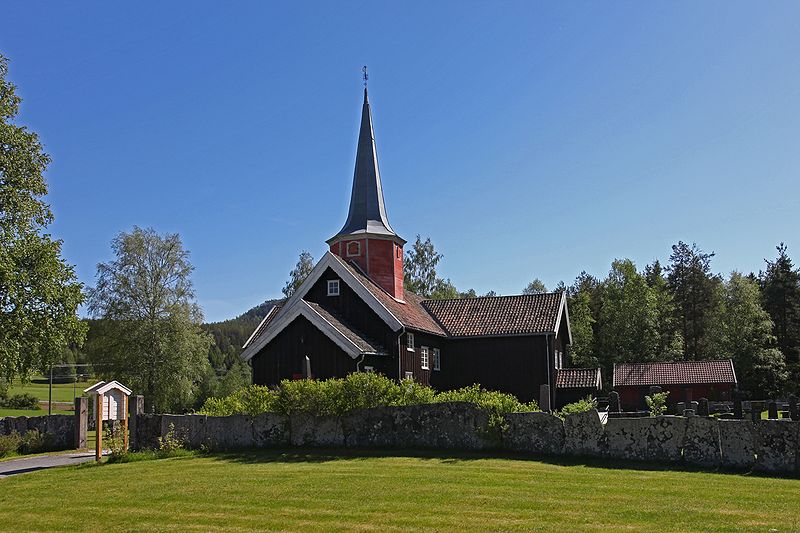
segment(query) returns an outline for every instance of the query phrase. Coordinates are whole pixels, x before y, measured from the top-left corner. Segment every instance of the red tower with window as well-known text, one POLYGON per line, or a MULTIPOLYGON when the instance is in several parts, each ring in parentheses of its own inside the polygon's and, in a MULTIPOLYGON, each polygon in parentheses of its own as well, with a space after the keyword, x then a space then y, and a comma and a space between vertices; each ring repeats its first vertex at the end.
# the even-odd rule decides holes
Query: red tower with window
POLYGON ((327 241, 332 252, 346 261, 354 263, 377 284, 397 300, 404 300, 403 277, 403 245, 407 242, 397 235, 389 224, 385 208, 367 91, 365 87, 352 191, 347 221, 337 235, 327 241))

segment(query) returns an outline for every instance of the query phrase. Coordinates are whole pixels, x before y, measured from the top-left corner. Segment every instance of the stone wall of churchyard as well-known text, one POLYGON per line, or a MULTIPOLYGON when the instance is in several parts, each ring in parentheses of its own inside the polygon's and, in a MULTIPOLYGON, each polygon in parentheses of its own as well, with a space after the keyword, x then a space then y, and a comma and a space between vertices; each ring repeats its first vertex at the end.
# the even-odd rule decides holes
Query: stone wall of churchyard
POLYGON ((28 417, 25 416, 0 418, 0 435, 7 435, 15 432, 23 437, 27 432, 35 430, 43 434, 49 434, 52 438, 52 449, 66 449, 73 448, 76 421, 74 415, 45 415, 28 417))
POLYGON ((397 407, 382 407, 355 411, 343 416, 316 416, 300 413, 290 415, 264 414, 252 417, 244 415, 217 417, 202 415, 139 415, 132 427, 132 442, 139 448, 152 448, 158 446, 158 438, 171 431, 192 448, 225 449, 283 447, 330 447, 459 450, 507 450, 532 454, 586 456, 621 460, 650 461, 795 474, 800 474, 800 423, 787 420, 729 420, 695 416, 689 417, 670 416, 610 419, 604 425, 595 410, 569 416, 564 420, 544 412, 505 414, 503 428, 489 423, 489 416, 471 404, 452 403, 397 407))

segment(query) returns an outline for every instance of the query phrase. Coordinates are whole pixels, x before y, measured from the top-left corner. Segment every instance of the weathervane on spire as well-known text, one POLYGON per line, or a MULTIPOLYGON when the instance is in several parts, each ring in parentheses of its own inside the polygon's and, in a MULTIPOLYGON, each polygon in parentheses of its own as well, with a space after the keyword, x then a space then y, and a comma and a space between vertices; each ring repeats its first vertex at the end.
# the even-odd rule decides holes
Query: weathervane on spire
POLYGON ((368 76, 367 67, 365 64, 362 68, 363 81, 365 89, 367 88, 368 76))

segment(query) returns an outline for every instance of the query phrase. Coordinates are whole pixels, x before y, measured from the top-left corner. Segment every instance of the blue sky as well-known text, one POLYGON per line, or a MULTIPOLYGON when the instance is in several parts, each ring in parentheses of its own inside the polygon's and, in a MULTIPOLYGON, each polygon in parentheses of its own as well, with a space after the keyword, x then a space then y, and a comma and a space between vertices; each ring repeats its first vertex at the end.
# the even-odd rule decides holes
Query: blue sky
POLYGON ((347 215, 360 108, 360 66, 369 65, 371 101, 388 213, 392 225, 405 239, 429 235, 444 256, 439 272, 461 288, 515 294, 535 276, 552 286, 585 270, 603 276, 614 258, 630 257, 640 265, 668 257, 671 245, 680 239, 717 253, 712 266, 719 272, 759 270, 781 240, 800 261, 800 30, 800 3, 688 2, 345 2, 273 4, 264 2, 52 3, 19 1, 4 5, 0 52, 11 59, 11 76, 24 99, 20 121, 39 133, 54 161, 48 173, 56 221, 51 233, 64 240, 64 255, 87 285, 92 285, 97 262, 110 260, 110 239, 136 225, 180 233, 192 255, 197 296, 209 320, 229 319, 268 298, 277 297, 302 248, 319 258, 347 215))

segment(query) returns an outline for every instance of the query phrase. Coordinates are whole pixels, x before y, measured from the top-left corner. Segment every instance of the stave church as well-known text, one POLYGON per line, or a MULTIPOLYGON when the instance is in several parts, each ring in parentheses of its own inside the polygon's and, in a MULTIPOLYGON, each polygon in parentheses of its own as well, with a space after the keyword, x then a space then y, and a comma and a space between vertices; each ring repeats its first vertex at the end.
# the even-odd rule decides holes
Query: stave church
POLYGON ((329 248, 300 287, 283 303, 272 308, 245 343, 241 358, 252 363, 253 384, 272 385, 286 379, 342 377, 351 372, 379 372, 396 380, 411 379, 442 391, 478 383, 488 389, 511 393, 523 401, 540 400, 540 385, 549 385, 551 406, 596 392, 600 385, 599 369, 566 369, 565 358, 572 339, 565 293, 551 293, 444 300, 425 299, 404 288, 404 240, 394 231, 387 216, 373 130, 371 108, 365 86, 348 217, 340 230, 326 242, 329 248))

